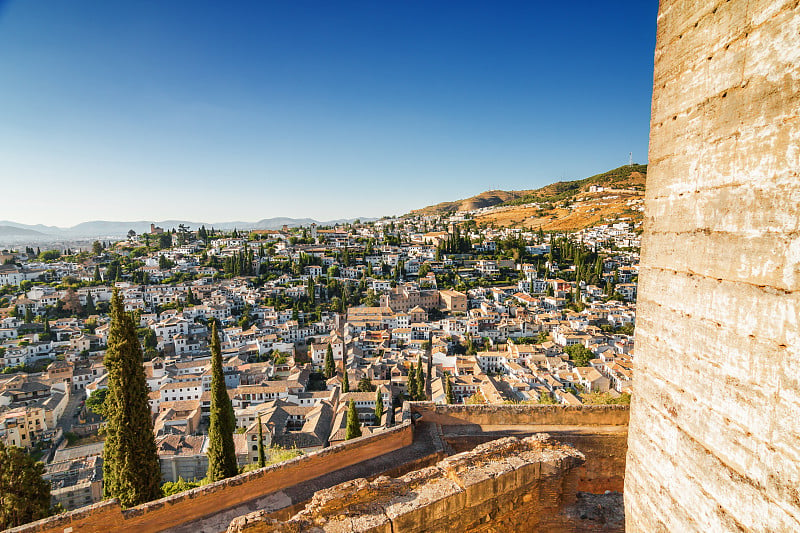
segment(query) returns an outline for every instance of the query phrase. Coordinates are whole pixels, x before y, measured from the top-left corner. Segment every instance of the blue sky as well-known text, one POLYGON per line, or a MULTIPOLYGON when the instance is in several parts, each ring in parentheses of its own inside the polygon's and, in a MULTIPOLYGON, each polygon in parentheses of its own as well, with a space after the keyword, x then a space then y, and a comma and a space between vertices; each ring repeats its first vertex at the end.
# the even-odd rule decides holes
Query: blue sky
POLYGON ((186 219, 207 221, 250 220, 280 216, 326 219, 400 214, 432 203, 466 197, 491 188, 528 189, 563 178, 576 179, 626 164, 631 150, 637 162, 646 162, 657 0, 545 2, 398 1, 346 2, 250 2, 162 1, 0 0, 0 219, 67 226, 88 220, 186 219))

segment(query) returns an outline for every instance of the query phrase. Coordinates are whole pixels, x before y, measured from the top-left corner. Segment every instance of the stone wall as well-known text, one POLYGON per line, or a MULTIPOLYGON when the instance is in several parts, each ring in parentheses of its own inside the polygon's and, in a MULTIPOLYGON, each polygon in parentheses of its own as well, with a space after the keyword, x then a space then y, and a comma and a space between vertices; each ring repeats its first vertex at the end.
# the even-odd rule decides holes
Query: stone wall
POLYGON ((443 440, 456 452, 468 451, 479 444, 507 435, 524 436, 546 431, 556 441, 573 446, 586 456, 586 462, 569 472, 574 490, 592 493, 602 493, 607 490, 620 492, 624 489, 628 432, 629 407, 621 405, 554 406, 550 405, 436 405, 425 402, 414 402, 406 405, 410 418, 439 425, 443 440))
POLYGON ((567 474, 584 460, 582 455, 573 448, 555 443, 542 436, 521 439, 511 437, 500 439, 446 459, 434 466, 409 473, 397 479, 382 477, 371 482, 361 478, 317 493, 305 510, 286 522, 271 520, 259 512, 233 520, 228 533, 264 533, 316 531, 367 533, 415 532, 540 531, 622 531, 621 501, 617 497, 616 514, 608 504, 605 513, 592 515, 572 505, 574 500, 568 487, 567 474))
POLYGON ((638 297, 634 386, 625 489, 628 531, 800 531, 800 240, 800 1, 790 0, 662 0, 659 7, 645 220, 638 297))
POLYGON ((9 530, 14 533, 104 533, 108 531, 146 533, 172 528, 207 515, 214 515, 260 497, 340 469, 398 450, 412 444, 413 429, 409 421, 387 431, 353 440, 279 464, 244 474, 123 511, 116 500, 111 500, 9 530))
POLYGON ((461 425, 474 425, 490 428, 494 426, 540 426, 544 427, 573 426, 589 427, 596 426, 627 426, 629 419, 629 407, 624 405, 581 405, 577 406, 509 404, 497 405, 438 405, 428 402, 409 402, 403 408, 421 417, 421 420, 446 426, 461 425))

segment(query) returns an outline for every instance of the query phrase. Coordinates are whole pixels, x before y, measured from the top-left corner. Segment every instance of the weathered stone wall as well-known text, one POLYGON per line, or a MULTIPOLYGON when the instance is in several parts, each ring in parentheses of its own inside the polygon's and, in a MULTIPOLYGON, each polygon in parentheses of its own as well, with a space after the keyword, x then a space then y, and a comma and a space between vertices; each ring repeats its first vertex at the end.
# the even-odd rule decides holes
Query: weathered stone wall
POLYGON ((174 527, 207 515, 213 515, 254 499, 320 476, 411 445, 413 436, 413 427, 407 422, 390 430, 344 443, 282 463, 244 474, 123 511, 116 500, 111 500, 9 530, 14 533, 63 533, 70 528, 75 533, 135 532, 140 533, 155 532, 174 527))
POLYGON ((404 409, 408 409, 413 413, 421 415, 422 420, 446 426, 457 425, 502 426, 531 426, 538 425, 544 427, 567 426, 627 426, 629 419, 629 407, 624 405, 581 405, 577 406, 509 404, 499 405, 438 405, 428 402, 409 402, 404 409))
POLYGON ((456 452, 470 450, 479 444, 507 435, 523 436, 545 431, 556 441, 573 446, 586 456, 585 463, 571 470, 569 476, 570 490, 602 494, 606 490, 623 491, 625 479, 625 465, 627 448, 629 408, 623 405, 558 406, 546 405, 436 405, 426 402, 413 402, 406 405, 410 417, 440 425, 442 438, 456 452))
POLYGON ((266 533, 312 531, 374 533, 408 532, 547 531, 622 531, 621 502, 617 494, 616 505, 599 505, 605 512, 591 516, 573 505, 575 498, 565 487, 567 473, 583 461, 582 455, 573 448, 555 443, 542 436, 521 439, 509 437, 482 445, 473 450, 447 458, 434 466, 409 473, 398 479, 383 477, 371 482, 359 479, 317 493, 305 510, 286 522, 271 520, 259 512, 239 518, 230 523, 229 533, 266 533))
POLYGON ((637 310, 635 390, 632 408, 625 487, 627 526, 628 531, 800 531, 800 190, 800 2, 792 0, 661 0, 659 10, 645 219, 637 310))

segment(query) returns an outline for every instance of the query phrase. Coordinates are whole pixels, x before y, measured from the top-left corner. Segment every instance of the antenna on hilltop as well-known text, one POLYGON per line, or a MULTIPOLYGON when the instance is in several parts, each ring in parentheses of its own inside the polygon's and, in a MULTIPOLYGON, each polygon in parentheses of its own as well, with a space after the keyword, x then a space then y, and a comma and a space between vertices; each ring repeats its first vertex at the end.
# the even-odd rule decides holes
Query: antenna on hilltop
POLYGON ((629 152, 629 166, 633 167, 633 163, 632 152, 629 152))

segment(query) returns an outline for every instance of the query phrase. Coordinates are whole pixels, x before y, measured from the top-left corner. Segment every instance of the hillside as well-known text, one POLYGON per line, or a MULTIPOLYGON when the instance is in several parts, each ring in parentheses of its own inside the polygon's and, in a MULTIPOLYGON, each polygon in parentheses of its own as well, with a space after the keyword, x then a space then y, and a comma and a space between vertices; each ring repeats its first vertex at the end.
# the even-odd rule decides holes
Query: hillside
POLYGON ((442 203, 411 212, 410 215, 441 214, 492 207, 476 214, 475 219, 479 225, 514 226, 556 231, 573 231, 620 218, 627 218, 635 222, 642 219, 640 208, 644 195, 647 165, 626 165, 609 171, 579 180, 557 182, 535 190, 515 191, 488 191, 464 200, 442 203), (592 185, 602 187, 604 191, 590 192, 592 185))
POLYGON ((447 213, 462 211, 466 211, 503 204, 536 192, 532 190, 514 191, 490 190, 466 199, 440 203, 435 205, 412 211, 408 215, 439 215, 447 213))

